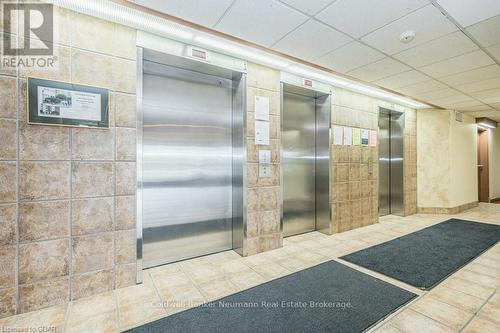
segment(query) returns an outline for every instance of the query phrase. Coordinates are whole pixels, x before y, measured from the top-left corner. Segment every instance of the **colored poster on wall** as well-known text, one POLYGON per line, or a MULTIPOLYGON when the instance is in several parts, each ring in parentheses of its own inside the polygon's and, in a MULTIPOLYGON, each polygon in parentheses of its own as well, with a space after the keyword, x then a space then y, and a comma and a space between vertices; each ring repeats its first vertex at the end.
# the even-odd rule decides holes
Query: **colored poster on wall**
POLYGON ((377 145, 377 131, 373 130, 371 130, 370 133, 369 142, 369 146, 374 147, 377 145))
POLYGON ((343 144, 346 145, 352 145, 352 137, 353 133, 352 132, 352 128, 348 127, 344 127, 343 130, 343 144))
POLYGON ((370 145, 369 144, 369 130, 367 129, 361 129, 361 145, 366 146, 370 145))
POLYGON ((334 126, 333 129, 333 144, 336 145, 342 145, 343 143, 343 127, 341 126, 334 126))
POLYGON ((356 146, 361 144, 361 132, 359 128, 353 128, 352 131, 352 144, 356 146))
POLYGON ((258 120, 262 120, 269 121, 269 98, 261 96, 255 96, 255 104, 254 102, 255 107, 254 112, 255 110, 255 119, 258 120))

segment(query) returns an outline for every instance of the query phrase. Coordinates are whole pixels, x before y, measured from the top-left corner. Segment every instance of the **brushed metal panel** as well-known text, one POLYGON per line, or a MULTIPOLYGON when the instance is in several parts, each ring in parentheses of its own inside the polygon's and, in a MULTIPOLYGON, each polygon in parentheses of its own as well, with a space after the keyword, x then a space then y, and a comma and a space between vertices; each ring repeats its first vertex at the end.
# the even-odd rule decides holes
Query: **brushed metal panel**
POLYGON ((316 98, 316 157, 315 155, 316 169, 316 229, 321 232, 327 234, 331 234, 330 193, 330 145, 330 135, 331 99, 330 95, 324 95, 316 98))
POLYGON ((143 81, 143 147, 142 156, 143 180, 143 266, 148 267, 220 251, 232 248, 232 210, 233 200, 232 129, 233 91, 232 80, 152 62, 145 59, 143 81))
POLYGON ((379 216, 390 215, 390 114, 380 112, 379 117, 378 145, 379 153, 379 216))

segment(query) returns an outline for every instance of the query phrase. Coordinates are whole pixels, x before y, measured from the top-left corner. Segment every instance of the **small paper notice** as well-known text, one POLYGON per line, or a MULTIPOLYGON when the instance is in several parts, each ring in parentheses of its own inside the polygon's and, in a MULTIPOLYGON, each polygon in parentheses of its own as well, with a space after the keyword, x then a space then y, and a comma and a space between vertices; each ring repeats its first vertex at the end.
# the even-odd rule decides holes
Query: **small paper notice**
POLYGON ((366 146, 368 146, 369 142, 369 130, 367 129, 361 129, 361 145, 366 146))
POLYGON ((258 120, 262 120, 269 121, 269 98, 267 97, 259 96, 255 96, 255 119, 258 120))
POLYGON ((269 122, 263 121, 255 121, 255 144, 260 145, 269 145, 269 130, 270 132, 269 122))
POLYGON ((377 131, 373 130, 371 130, 370 133, 369 142, 369 146, 374 147, 377 145, 377 131))
POLYGON ((333 144, 336 145, 342 145, 343 143, 343 127, 341 126, 334 126, 333 129, 333 144))
POLYGON ((343 144, 346 145, 352 145, 352 141, 353 137, 352 138, 353 133, 352 132, 352 128, 348 127, 344 127, 343 132, 343 144))
POLYGON ((353 145, 360 145, 361 141, 361 132, 359 128, 353 128, 353 140, 352 138, 353 145))

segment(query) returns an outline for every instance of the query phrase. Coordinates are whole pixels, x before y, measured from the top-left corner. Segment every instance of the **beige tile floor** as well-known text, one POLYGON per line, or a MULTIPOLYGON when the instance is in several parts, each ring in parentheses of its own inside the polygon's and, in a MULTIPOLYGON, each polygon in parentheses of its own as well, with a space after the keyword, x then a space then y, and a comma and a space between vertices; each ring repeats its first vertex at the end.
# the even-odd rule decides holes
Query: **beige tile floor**
MULTIPOLYGON (((395 280, 342 261, 339 256, 410 233, 450 218, 450 215, 416 215, 406 217, 386 216, 378 224, 330 236, 314 232, 285 239, 283 248, 244 258, 234 252, 229 251, 146 270, 142 284, 71 302, 67 304, 6 318, 0 320, 0 332, 36 328, 44 328, 54 332, 116 332, 137 326, 211 300, 217 299, 328 260, 336 260, 418 294, 418 298, 403 307, 370 329, 370 332, 384 333, 389 332, 481 332, 500 332, 500 243, 493 247, 458 271, 429 292, 422 291, 395 280)), ((452 216, 477 221, 500 224, 500 205, 482 204, 477 208, 452 216)))

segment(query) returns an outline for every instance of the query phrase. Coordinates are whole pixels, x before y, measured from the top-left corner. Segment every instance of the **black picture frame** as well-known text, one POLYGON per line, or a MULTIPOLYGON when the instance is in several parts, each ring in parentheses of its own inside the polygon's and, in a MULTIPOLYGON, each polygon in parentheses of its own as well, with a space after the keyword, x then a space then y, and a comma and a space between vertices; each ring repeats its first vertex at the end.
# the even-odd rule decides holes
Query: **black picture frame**
MULTIPOLYGON (((35 124, 59 126, 84 127, 109 129, 109 91, 108 89, 84 85, 50 80, 29 77, 27 85, 27 120, 29 124, 35 124), (96 94, 100 95, 101 116, 100 121, 94 120, 68 118, 53 116, 44 116, 39 114, 38 95, 38 88, 40 86, 49 88, 58 89, 74 92, 79 92, 96 94)), ((57 111, 54 106, 55 115, 57 111)), ((58 103, 61 100, 57 99, 58 103)), ((71 98, 68 102, 71 103, 71 98)))

